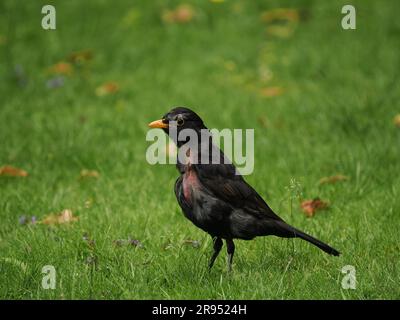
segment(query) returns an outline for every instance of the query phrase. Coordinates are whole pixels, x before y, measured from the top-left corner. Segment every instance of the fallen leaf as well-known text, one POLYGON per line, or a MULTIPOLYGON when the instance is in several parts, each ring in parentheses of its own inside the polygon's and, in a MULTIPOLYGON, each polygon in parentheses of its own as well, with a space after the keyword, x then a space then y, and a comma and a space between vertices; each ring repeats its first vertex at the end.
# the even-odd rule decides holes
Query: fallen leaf
POLYGON ((119 91, 119 85, 115 82, 107 82, 109 83, 104 83, 104 84, 96 88, 96 95, 100 97, 103 96, 113 94, 119 91))
POLYGON ((61 212, 62 213, 56 214, 50 214, 45 218, 41 221, 41 223, 51 225, 68 223, 78 221, 79 218, 73 215, 72 211, 70 209, 66 209, 61 212))
POLYGON ((297 9, 279 8, 273 9, 262 13, 261 17, 262 21, 263 21, 269 24, 266 30, 268 34, 273 36, 282 38, 286 38, 292 35, 297 25, 300 18, 300 15, 297 9))
POLYGON ((185 4, 181 4, 183 5, 179 5, 176 9, 172 10, 165 10, 162 14, 162 20, 166 23, 182 23, 180 24, 191 22, 194 16, 194 11, 193 6, 185 4))
POLYGON ((183 241, 184 244, 189 245, 190 245, 195 248, 199 248, 200 246, 200 241, 196 240, 187 239, 183 241))
POLYGON ((28 173, 22 169, 7 165, 5 166, 0 167, 0 176, 7 176, 20 177, 24 177, 28 176, 28 173))
POLYGON ((274 9, 263 12, 261 16, 262 21, 269 23, 280 21, 286 21, 298 23, 300 15, 299 14, 298 10, 294 9, 282 8, 276 8, 278 9, 274 9))
POLYGON ((399 114, 395 116, 393 121, 395 126, 399 128, 400 128, 400 114, 399 114))
POLYGON ((328 208, 328 203, 323 201, 318 198, 317 198, 310 200, 306 200, 301 203, 301 207, 303 211, 306 215, 307 217, 311 217, 314 216, 317 210, 322 210, 328 208))
POLYGON ((69 61, 75 64, 80 64, 88 62, 93 59, 93 54, 91 50, 84 50, 80 51, 72 52, 68 57, 68 61, 69 61))
POLYGON ((261 89, 259 93, 260 93, 261 96, 269 98, 272 97, 278 96, 282 94, 283 92, 283 88, 276 86, 274 87, 266 87, 261 89))
POLYGON ((326 184, 330 184, 342 181, 346 181, 349 180, 349 177, 342 175, 338 174, 340 175, 331 176, 329 177, 325 177, 321 179, 320 178, 319 185, 326 184))
POLYGON ((261 126, 261 127, 266 128, 269 126, 269 122, 267 118, 263 116, 261 116, 257 118, 258 121, 261 126))
POLYGON ((8 39, 4 36, 0 35, 0 45, 6 44, 7 40, 8 39))
POLYGON ((72 64, 62 61, 58 63, 49 68, 49 71, 54 74, 68 75, 68 76, 72 74, 73 70, 72 64))
POLYGON ((82 170, 81 170, 80 174, 80 178, 99 178, 100 176, 99 172, 95 170, 92 170, 84 169, 82 170))
POLYGON ((276 25, 267 27, 266 32, 267 30, 267 34, 277 37, 282 38, 286 38, 290 37, 293 33, 294 31, 294 27, 291 25, 276 25))

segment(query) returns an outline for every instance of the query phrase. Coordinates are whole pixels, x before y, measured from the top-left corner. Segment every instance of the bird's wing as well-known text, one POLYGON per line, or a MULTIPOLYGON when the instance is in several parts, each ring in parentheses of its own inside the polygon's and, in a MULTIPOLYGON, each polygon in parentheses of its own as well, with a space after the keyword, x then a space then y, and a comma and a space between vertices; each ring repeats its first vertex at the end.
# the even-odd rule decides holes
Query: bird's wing
POLYGON ((280 217, 273 212, 273 211, 256 191, 245 181, 241 175, 237 175, 235 167, 230 164, 200 164, 196 166, 199 179, 203 186, 208 190, 216 197, 237 208, 243 209, 245 212, 261 218, 270 218, 270 219, 282 221, 280 217))

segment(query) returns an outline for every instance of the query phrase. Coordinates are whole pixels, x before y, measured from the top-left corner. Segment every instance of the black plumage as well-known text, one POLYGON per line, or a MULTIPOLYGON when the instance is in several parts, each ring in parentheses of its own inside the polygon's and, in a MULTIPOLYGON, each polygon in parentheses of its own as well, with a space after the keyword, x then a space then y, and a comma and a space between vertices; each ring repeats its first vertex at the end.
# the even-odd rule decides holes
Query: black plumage
MULTIPOLYGON (((211 235, 214 243, 214 251, 208 266, 211 268, 223 245, 222 239, 226 240, 228 256, 228 266, 230 270, 235 247, 232 239, 239 239, 250 240, 258 236, 274 235, 279 237, 290 238, 298 237, 311 243, 329 254, 337 256, 339 252, 321 241, 289 225, 277 215, 273 211, 256 191, 237 172, 235 167, 216 146, 211 143, 211 135, 205 139, 199 139, 197 148, 192 148, 186 153, 187 157, 184 163, 178 159, 177 167, 180 175, 175 184, 175 193, 179 204, 185 216, 195 225, 211 235), (222 163, 216 164, 211 163, 211 155, 217 156, 222 163), (202 161, 205 152, 209 162, 202 161)), ((207 129, 200 117, 189 109, 181 107, 170 110, 161 120, 152 122, 149 126, 161 128, 172 137, 179 149, 189 141, 180 141, 171 134, 171 126, 179 132, 184 129, 193 129, 201 138, 201 129, 207 129)))

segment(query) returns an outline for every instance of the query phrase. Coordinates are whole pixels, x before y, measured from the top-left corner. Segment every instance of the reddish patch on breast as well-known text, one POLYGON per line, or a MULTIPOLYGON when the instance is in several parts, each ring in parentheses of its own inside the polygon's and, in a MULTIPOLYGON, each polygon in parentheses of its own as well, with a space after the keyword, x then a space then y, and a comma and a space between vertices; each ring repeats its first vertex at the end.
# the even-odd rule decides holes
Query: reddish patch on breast
POLYGON ((190 168, 190 165, 188 169, 184 174, 183 177, 183 193, 186 200, 187 201, 191 203, 192 201, 192 194, 193 188, 199 187, 200 185, 198 178, 194 170, 190 168))

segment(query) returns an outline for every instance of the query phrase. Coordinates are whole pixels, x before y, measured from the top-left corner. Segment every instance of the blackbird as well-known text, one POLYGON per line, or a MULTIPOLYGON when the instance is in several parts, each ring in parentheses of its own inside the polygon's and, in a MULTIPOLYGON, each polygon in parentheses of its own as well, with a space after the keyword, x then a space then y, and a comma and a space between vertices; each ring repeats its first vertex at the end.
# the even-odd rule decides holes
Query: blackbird
POLYGON ((205 136, 204 132, 209 133, 202 120, 196 113, 186 107, 176 107, 163 116, 161 120, 153 121, 148 126, 152 128, 161 128, 168 134, 178 147, 178 151, 185 147, 184 157, 178 157, 177 166, 180 175, 175 184, 175 195, 184 215, 195 225, 209 234, 213 240, 213 253, 209 261, 210 270, 223 246, 222 238, 226 241, 228 260, 228 270, 232 270, 232 263, 235 247, 233 239, 239 239, 250 240, 258 236, 272 235, 285 238, 300 238, 311 243, 327 253, 336 256, 340 254, 337 250, 315 238, 289 225, 272 210, 262 198, 244 179, 237 171, 235 167, 218 147, 212 143, 211 134, 205 136), (187 138, 180 138, 180 133, 189 131, 183 129, 196 133, 197 139, 194 144, 187 135, 182 135, 187 138))

